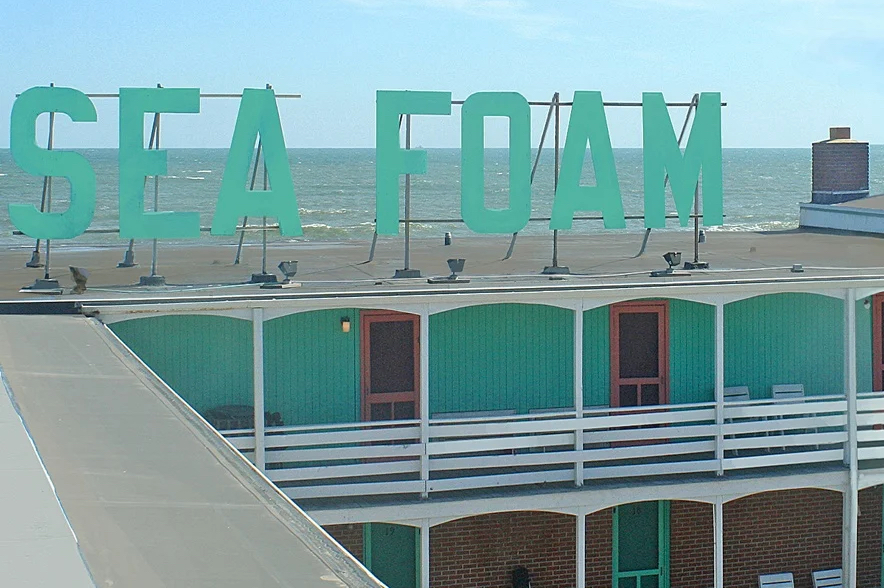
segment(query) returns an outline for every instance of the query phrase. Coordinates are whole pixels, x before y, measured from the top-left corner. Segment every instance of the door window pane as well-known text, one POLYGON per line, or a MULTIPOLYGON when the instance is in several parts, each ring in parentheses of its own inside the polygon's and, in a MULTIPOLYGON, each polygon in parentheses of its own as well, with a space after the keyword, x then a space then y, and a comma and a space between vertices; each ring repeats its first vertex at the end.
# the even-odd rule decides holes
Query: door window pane
POLYGON ((416 418, 415 415, 415 403, 411 401, 405 402, 394 402, 394 420, 407 420, 416 418))
POLYGON ((619 318, 619 348, 620 378, 649 377, 659 377, 659 371, 659 315, 655 312, 637 312, 635 313, 620 313, 619 318))
POLYGON ((375 322, 369 323, 370 393, 384 393, 413 391, 415 387, 414 340, 414 321, 401 321, 375 322))
POLYGON ((620 385, 620 407, 638 406, 638 398, 637 385, 620 385))
POLYGON ((660 404, 659 391, 659 384, 643 384, 641 387, 641 406, 651 406, 660 404))
POLYGON ((392 405, 393 404, 385 402, 383 403, 376 403, 371 405, 371 421, 382 421, 393 420, 392 405))

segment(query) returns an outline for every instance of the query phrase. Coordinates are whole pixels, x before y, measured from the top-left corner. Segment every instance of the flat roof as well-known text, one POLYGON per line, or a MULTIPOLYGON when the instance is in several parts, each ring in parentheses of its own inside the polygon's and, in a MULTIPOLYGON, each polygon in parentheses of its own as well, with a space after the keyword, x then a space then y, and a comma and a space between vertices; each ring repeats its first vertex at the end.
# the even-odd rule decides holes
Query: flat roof
MULTIPOLYGON (((252 274, 261 272, 261 246, 256 244, 244 248, 241 264, 235 265, 236 245, 214 245, 206 242, 183 245, 160 244, 157 273, 165 277, 167 287, 138 287, 139 277, 150 274, 150 242, 139 243, 135 256, 140 265, 133 268, 116 268, 126 247, 105 248, 59 247, 52 250, 52 275, 66 291, 54 299, 72 302, 214 298, 245 296, 280 298, 343 292, 368 292, 373 293, 470 291, 489 287, 550 286, 551 276, 540 273, 552 263, 552 234, 544 236, 519 235, 510 258, 505 259, 510 243, 510 236, 454 236, 452 245, 444 246, 442 234, 436 239, 413 239, 410 244, 410 267, 421 270, 422 278, 393 278, 397 270, 404 268, 404 237, 380 237, 376 245, 374 259, 368 263, 371 241, 270 243, 266 268, 281 279, 276 267, 281 260, 298 260, 298 272, 294 279, 301 287, 269 290, 248 283, 252 274), (427 278, 448 276, 448 258, 467 259, 462 276, 471 280, 469 284, 457 283, 427 284, 427 278), (90 270, 86 293, 70 295, 73 282, 67 267, 73 265, 90 270)), ((650 272, 668 267, 661 256, 668 251, 681 251, 683 262, 693 260, 693 229, 652 231, 643 255, 639 255, 645 233, 613 231, 589 234, 561 234, 558 244, 558 265, 568 267, 571 275, 551 277, 577 287, 603 285, 607 287, 682 284, 709 284, 755 280, 799 281, 851 278, 884 279, 884 237, 800 229, 777 232, 731 232, 723 230, 706 230, 706 242, 699 246, 699 260, 709 262, 709 270, 691 270, 689 275, 650 278, 650 272), (792 264, 802 264, 804 273, 792 273, 792 264)), ((30 256, 30 249, 0 251, 0 301, 46 300, 52 297, 18 290, 43 275, 43 270, 23 267, 30 256)))
MULTIPOLYGON (((0 316, 0 368, 75 535, 75 547, 57 520, 44 531, 60 537, 56 550, 29 541, 30 536, 4 537, 13 547, 0 549, 0 570, 16 570, 24 557, 48 569, 75 569, 77 546, 96 586, 155 588, 159 586, 268 587, 335 587, 384 588, 381 583, 255 469, 215 431, 125 349, 105 327, 93 319, 79 316, 0 316)), ((0 505, 16 507, 18 520, 48 509, 45 493, 6 482, 3 477, 0 505)), ((80 573, 80 584, 74 576, 57 583, 18 582, 14 585, 85 586, 80 573)), ((0 470, 9 468, 19 454, 7 452, 5 444, 0 470)), ((8 419, 0 409, 0 423, 8 419)))

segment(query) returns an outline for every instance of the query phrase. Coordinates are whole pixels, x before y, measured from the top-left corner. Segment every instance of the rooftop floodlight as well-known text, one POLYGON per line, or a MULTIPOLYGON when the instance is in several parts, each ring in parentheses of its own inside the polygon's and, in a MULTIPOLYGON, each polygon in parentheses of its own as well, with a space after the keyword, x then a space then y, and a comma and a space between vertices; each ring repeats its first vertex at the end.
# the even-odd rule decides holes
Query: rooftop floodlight
POLYGON ((261 288, 270 289, 299 287, 300 283, 292 281, 292 278, 296 275, 298 260, 291 260, 289 261, 281 261, 277 267, 284 277, 282 282, 270 281, 262 283, 261 288))
POLYGON ((447 263, 452 273, 446 277, 436 277, 428 279, 428 283, 469 283, 471 280, 459 277, 457 274, 463 271, 465 263, 465 258, 452 258, 447 260, 447 263))
POLYGON ((678 275, 691 275, 687 272, 681 271, 675 269, 681 262, 681 252, 675 252, 669 251, 662 256, 669 266, 666 270, 655 270, 650 273, 651 277, 669 276, 678 275))
POLYGON ((83 268, 69 266, 70 273, 75 284, 74 288, 72 290, 72 294, 81 294, 86 291, 86 285, 89 275, 89 271, 83 268))

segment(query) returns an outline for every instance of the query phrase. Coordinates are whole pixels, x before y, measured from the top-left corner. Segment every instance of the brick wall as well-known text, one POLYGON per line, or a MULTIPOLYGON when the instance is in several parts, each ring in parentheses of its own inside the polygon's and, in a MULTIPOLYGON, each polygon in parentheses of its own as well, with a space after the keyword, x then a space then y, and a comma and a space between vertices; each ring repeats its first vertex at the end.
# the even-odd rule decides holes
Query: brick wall
POLYGON ((612 543, 613 521, 613 509, 606 509, 586 516, 586 588, 610 588, 612 581, 612 543))
POLYGON ((814 489, 771 492, 749 496, 724 505, 724 574, 728 588, 755 588, 759 574, 790 572, 794 574, 796 588, 812 588, 811 571, 841 567, 841 547, 842 495, 837 492, 814 489))
MULTIPOLYGON (((554 513, 536 512, 514 512, 489 514, 453 521, 432 528, 430 534, 430 585, 434 588, 510 588, 512 570, 518 566, 525 566, 531 574, 533 588, 571 588, 575 586, 576 540, 574 517, 554 513)), ((609 573, 606 586, 611 585, 609 573)))
POLYGON ((881 553, 882 531, 882 487, 879 486, 863 490, 859 494, 858 547, 858 583, 858 587, 879 587, 881 583, 881 553))
POLYGON ((329 533, 332 537, 360 561, 364 563, 363 550, 363 524, 343 524, 341 525, 329 525, 324 527, 325 531, 329 533))
POLYGON ((670 584, 672 588, 708 588, 714 585, 714 533, 713 506, 709 504, 681 501, 675 501, 670 503, 670 584))

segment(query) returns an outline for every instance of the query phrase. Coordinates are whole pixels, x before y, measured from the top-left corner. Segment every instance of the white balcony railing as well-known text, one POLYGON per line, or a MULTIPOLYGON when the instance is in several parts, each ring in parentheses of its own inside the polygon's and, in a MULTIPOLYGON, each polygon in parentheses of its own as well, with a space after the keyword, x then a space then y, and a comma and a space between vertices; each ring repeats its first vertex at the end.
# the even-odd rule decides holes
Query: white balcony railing
MULTIPOLYGON (((715 403, 668 405, 643 408, 604 408, 587 410, 578 418, 573 411, 524 415, 430 419, 426 432, 426 443, 421 443, 421 426, 418 420, 269 428, 265 440, 266 475, 294 499, 403 494, 434 494, 464 490, 536 484, 581 483, 611 478, 718 472, 803 464, 844 463, 847 440, 847 404, 844 396, 815 396, 789 402, 766 400, 726 403, 718 426, 715 403)), ((874 428, 876 422, 884 422, 884 393, 861 396, 858 417, 861 459, 884 458, 884 430, 874 428)), ((224 432, 230 441, 247 455, 255 450, 252 430, 224 432)))

